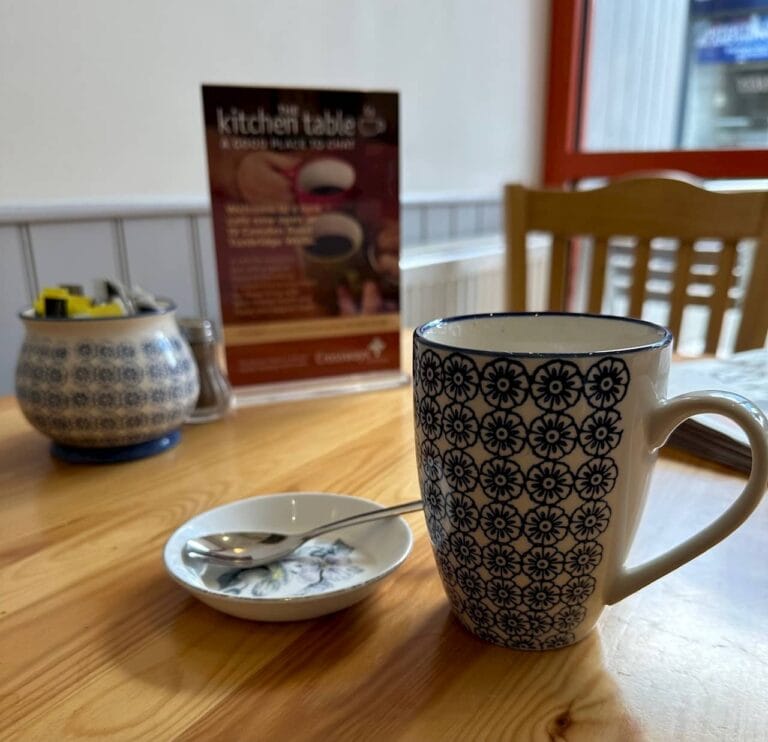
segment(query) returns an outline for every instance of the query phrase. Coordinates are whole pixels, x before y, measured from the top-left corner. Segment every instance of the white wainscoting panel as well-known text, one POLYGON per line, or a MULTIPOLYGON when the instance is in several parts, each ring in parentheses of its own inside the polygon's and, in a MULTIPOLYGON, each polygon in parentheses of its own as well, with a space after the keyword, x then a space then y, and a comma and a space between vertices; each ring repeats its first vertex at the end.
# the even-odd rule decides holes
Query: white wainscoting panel
POLYGON ((193 217, 196 227, 196 232, 199 240, 200 280, 200 289, 202 309, 201 316, 209 317, 219 323, 221 319, 221 313, 219 299, 218 273, 213 235, 212 220, 210 216, 193 217))
POLYGON ((0 396, 12 393, 14 385, 15 364, 24 334, 21 322, 17 316, 18 312, 29 303, 30 292, 23 252, 21 233, 17 227, 0 227, 0 396))
POLYGON ((426 227, 426 220, 425 215, 420 209, 403 209, 401 212, 401 236, 403 243, 408 245, 417 244, 425 241, 426 227))
POLYGON ((115 223, 110 221, 77 221, 68 223, 46 223, 29 225, 38 287, 53 286, 63 283, 82 284, 88 293, 91 289, 93 279, 116 277, 120 280, 126 280, 124 260, 119 251, 115 223))
POLYGON ((437 263, 409 268, 403 271, 403 326, 416 326, 436 318, 479 312, 501 311, 503 307, 503 288, 501 264, 502 255, 496 254, 437 263))
POLYGON ((452 229, 451 219, 452 209, 449 205, 434 204, 426 207, 426 223, 425 228, 431 242, 438 241, 445 241, 451 237, 452 229))
POLYGON ((478 233, 485 234, 497 233, 502 231, 502 210, 500 202, 488 202, 482 204, 480 208, 480 223, 478 226, 478 233))
MULTIPOLYGON (((416 326, 436 318, 466 314, 505 311, 504 284, 505 257, 502 234, 487 237, 461 240, 412 249, 402 260, 402 321, 404 326, 416 326)), ((527 308, 532 312, 546 309, 549 274, 550 239, 546 235, 535 233, 528 236, 527 247, 527 308)))
POLYGON ((123 222, 130 283, 138 285, 156 295, 171 297, 178 306, 178 316, 197 316, 200 312, 195 279, 195 265, 190 220, 184 217, 166 217, 150 219, 134 219, 123 222))
POLYGON ((480 208, 472 204, 459 204, 453 211, 453 237, 466 237, 478 234, 480 233, 480 208))

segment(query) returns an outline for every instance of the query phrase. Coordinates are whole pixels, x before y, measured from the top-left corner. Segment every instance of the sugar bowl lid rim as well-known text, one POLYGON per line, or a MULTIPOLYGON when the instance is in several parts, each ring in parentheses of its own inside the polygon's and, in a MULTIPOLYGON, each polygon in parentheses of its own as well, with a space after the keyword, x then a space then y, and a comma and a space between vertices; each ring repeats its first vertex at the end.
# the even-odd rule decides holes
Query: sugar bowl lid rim
POLYGON ((128 315, 101 317, 40 317, 35 315, 33 306, 28 306, 18 312, 17 316, 24 322, 45 323, 74 323, 113 322, 137 320, 173 314, 177 309, 177 305, 172 300, 158 297, 157 301, 160 306, 159 310, 146 311, 128 315))

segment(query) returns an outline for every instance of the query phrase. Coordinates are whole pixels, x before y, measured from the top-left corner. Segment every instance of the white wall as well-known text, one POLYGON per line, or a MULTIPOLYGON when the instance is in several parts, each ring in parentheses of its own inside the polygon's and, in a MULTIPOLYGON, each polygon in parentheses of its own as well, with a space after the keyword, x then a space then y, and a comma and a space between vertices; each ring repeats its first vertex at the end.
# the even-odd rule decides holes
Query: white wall
POLYGON ((540 167, 549 3, 541 0, 211 0, 0 0, 0 203, 158 195, 207 195, 199 84, 203 82, 262 85, 365 87, 401 90, 403 192, 412 195, 434 192, 496 192, 506 179, 536 182, 540 167))

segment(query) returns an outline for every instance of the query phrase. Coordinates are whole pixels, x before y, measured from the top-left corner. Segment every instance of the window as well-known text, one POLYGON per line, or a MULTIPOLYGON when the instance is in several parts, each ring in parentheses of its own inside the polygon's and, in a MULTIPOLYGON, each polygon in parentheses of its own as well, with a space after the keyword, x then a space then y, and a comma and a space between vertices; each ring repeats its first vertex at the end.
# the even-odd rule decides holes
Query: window
POLYGON ((552 186, 637 171, 683 170, 705 179, 751 179, 768 177, 768 0, 592 0, 553 0, 552 9, 548 105, 544 181, 552 186))

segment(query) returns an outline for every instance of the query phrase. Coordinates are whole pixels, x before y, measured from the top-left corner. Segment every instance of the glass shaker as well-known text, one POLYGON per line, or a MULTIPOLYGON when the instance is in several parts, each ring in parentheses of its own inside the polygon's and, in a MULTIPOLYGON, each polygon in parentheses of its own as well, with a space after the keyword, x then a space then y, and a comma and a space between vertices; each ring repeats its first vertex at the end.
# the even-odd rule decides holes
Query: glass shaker
POLYGON ((184 318, 179 320, 179 326, 190 347, 198 369, 200 389, 197 405, 186 422, 207 422, 223 417, 232 407, 232 390, 223 368, 221 348, 212 321, 200 318, 184 318))

